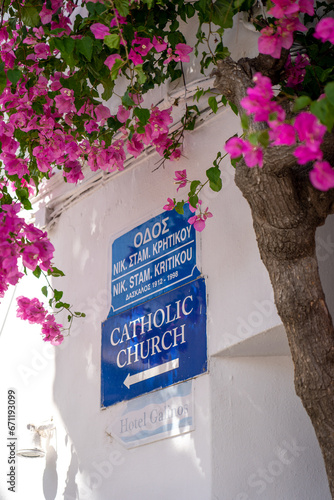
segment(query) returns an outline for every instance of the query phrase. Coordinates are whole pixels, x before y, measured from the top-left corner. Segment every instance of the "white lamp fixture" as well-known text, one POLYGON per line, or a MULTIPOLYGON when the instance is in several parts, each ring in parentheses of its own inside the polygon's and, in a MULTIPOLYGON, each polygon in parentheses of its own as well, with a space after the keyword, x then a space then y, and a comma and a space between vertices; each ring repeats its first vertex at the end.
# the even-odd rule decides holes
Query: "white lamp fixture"
POLYGON ((37 426, 28 423, 27 428, 29 432, 26 436, 25 443, 25 447, 17 451, 16 455, 22 457, 33 458, 44 457, 46 454, 45 447, 42 443, 42 438, 50 438, 53 430, 55 429, 53 423, 48 423, 50 424, 37 426))

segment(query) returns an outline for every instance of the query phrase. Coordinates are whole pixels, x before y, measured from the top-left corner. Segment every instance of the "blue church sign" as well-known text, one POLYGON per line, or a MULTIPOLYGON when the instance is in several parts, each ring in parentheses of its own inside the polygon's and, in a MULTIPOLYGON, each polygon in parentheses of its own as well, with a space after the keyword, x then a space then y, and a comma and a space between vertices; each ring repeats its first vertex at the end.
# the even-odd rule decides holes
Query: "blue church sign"
MULTIPOLYGON (((200 278, 172 290, 158 297, 109 317, 102 325, 101 400, 101 405, 105 407, 191 378, 207 371, 206 314, 206 291, 204 279, 200 278)), ((171 226, 168 219, 166 225, 172 235, 179 231, 178 226, 171 226)), ((140 225, 133 234, 134 239, 139 232, 146 237, 140 225)), ((160 219, 155 219, 163 226, 164 216, 160 219)), ((150 252, 154 243, 150 241, 150 252)), ((155 223, 149 227, 152 231, 155 223)), ((157 238, 157 243, 162 240, 157 238)))

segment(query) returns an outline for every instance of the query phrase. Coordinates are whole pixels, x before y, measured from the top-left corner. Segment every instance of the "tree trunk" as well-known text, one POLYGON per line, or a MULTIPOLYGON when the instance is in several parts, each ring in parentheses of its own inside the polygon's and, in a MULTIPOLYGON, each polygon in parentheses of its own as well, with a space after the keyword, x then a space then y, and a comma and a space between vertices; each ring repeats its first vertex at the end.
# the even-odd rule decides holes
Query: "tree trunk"
MULTIPOLYGON (((290 148, 280 146, 270 148, 265 152, 263 168, 248 168, 242 160, 237 164, 235 181, 251 207, 254 227, 261 257, 269 273, 274 292, 276 306, 287 334, 295 370, 295 388, 311 420, 323 454, 331 493, 334 500, 334 332, 333 323, 327 307, 319 276, 315 247, 315 232, 317 227, 323 224, 327 215, 333 212, 334 189, 327 193, 318 192, 310 185, 307 169, 296 164, 290 148)), ((238 64, 229 59, 222 62, 214 73, 217 77, 214 85, 240 109, 240 100, 246 93, 247 87, 251 86, 250 73, 252 61, 241 60, 238 64)), ((325 157, 333 164, 332 157, 333 137, 328 137, 325 144, 325 157)), ((263 128, 264 124, 255 124, 252 129, 263 128)))

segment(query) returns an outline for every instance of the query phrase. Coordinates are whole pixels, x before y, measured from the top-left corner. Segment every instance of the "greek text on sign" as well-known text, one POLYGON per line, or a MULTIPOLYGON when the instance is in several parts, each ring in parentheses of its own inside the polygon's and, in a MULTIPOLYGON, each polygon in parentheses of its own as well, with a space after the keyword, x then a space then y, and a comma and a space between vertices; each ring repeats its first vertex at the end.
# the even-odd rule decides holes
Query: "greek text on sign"
POLYGON ((129 400, 162 387, 167 387, 178 382, 203 374, 207 369, 206 318, 206 294, 204 278, 200 278, 131 309, 109 317, 102 325, 101 388, 101 406, 108 406, 124 400, 129 400))
POLYGON ((187 222, 191 213, 187 207, 183 215, 174 212, 165 212, 153 218, 121 236, 114 241, 112 247, 112 277, 111 281, 112 305, 109 316, 114 313, 143 302, 195 278, 200 275, 196 262, 196 237, 194 227, 187 222))

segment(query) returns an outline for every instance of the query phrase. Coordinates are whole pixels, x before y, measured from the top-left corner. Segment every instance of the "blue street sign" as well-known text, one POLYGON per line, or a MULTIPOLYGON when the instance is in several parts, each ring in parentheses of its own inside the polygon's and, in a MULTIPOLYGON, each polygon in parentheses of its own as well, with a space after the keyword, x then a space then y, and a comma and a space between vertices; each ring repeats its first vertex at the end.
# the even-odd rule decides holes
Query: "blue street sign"
POLYGON ((106 407, 173 384, 199 375, 207 371, 206 308, 206 291, 204 278, 200 278, 138 306, 110 317, 102 325, 101 388, 101 405, 106 407))
POLYGON ((187 221, 192 214, 186 205, 183 216, 174 211, 167 211, 140 225, 116 239, 112 245, 111 307, 109 316, 144 302, 167 291, 175 288, 198 277, 200 273, 197 266, 196 257, 196 240, 195 229, 187 221))

